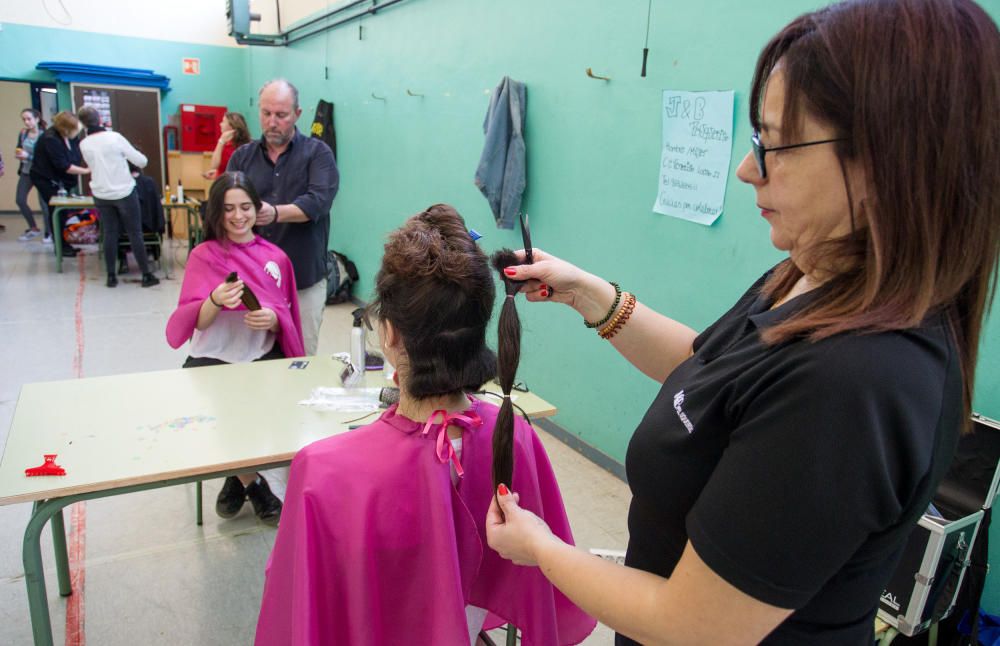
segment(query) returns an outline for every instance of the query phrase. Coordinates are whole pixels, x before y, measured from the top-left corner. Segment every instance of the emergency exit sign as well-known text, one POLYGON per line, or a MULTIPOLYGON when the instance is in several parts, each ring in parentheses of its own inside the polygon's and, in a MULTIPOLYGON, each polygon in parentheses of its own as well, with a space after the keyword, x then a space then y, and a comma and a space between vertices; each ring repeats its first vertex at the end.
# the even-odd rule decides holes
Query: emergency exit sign
POLYGON ((187 75, 200 75, 200 58, 182 58, 182 65, 183 73, 187 75))

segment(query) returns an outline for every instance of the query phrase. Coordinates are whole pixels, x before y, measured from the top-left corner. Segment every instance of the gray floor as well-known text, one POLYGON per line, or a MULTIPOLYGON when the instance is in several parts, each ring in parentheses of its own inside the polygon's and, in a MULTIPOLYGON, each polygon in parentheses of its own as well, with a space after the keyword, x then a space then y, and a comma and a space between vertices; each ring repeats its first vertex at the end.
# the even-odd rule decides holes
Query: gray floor
MULTIPOLYGON (((195 526, 193 484, 86 502, 84 617, 86 642, 96 645, 238 645, 252 643, 264 569, 275 531, 258 523, 248 508, 233 520, 218 519, 210 509, 220 482, 205 483, 205 525, 195 526)), ((179 367, 185 350, 171 350, 164 338, 165 321, 176 303, 186 250, 180 246, 174 249, 174 276, 155 287, 141 290, 135 265, 116 290, 105 288, 103 265, 92 246, 83 256, 64 260, 64 274, 55 273, 52 251, 37 241, 22 244, 16 240, 24 225, 18 216, 0 216, 8 230, 0 235, 0 423, 0 445, 4 444, 22 383, 135 372, 179 367), (76 302, 80 293, 83 353, 77 366, 76 302)), ((547 434, 541 434, 562 487, 577 544, 589 548, 623 549, 627 541, 626 520, 628 487, 547 434)), ((30 514, 29 504, 0 507, 0 644, 31 644, 31 633, 21 561, 21 537, 30 514)), ((319 349, 321 355, 347 349, 350 305, 327 308, 319 349)), ((64 644, 67 602, 57 594, 48 530, 42 542, 55 643, 64 644)), ((584 645, 613 644, 612 632, 601 625, 584 645)))

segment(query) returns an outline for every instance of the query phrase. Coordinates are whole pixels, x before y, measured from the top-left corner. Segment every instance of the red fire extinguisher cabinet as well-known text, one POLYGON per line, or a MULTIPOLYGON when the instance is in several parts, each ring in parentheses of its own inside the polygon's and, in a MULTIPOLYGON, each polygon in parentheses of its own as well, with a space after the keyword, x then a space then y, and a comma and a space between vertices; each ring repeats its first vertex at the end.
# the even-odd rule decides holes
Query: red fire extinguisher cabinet
POLYGON ((186 152, 196 152, 213 151, 221 134, 220 123, 227 111, 227 107, 190 104, 180 104, 179 111, 181 128, 180 149, 186 152))

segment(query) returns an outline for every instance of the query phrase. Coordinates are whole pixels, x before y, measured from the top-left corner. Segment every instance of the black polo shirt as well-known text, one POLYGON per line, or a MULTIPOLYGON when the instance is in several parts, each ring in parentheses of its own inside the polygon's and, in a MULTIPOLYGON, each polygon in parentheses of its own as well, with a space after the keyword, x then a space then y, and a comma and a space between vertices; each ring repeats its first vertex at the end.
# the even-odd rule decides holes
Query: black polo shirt
POLYGON ((815 343, 802 339, 769 347, 762 344, 759 333, 824 297, 822 287, 775 307, 759 293, 766 274, 719 320, 694 340, 694 355, 672 371, 627 447, 626 469, 633 498, 629 512, 630 536, 626 564, 669 577, 689 539, 700 558, 728 583, 762 602, 796 610, 764 643, 871 645, 876 606, 914 523, 924 511, 952 457, 962 418, 961 376, 957 351, 942 315, 932 315, 917 329, 871 334, 841 334, 815 343))
POLYGON ((289 256, 294 269, 297 289, 304 289, 310 287, 326 276, 325 258, 329 242, 331 206, 339 187, 339 173, 331 150, 323 141, 304 136, 297 129, 287 148, 279 157, 276 163, 272 163, 267 153, 266 141, 262 138, 244 145, 234 152, 227 165, 227 171, 241 171, 247 175, 262 200, 272 205, 295 204, 310 218, 308 223, 280 223, 259 227, 261 236, 280 247, 289 256))

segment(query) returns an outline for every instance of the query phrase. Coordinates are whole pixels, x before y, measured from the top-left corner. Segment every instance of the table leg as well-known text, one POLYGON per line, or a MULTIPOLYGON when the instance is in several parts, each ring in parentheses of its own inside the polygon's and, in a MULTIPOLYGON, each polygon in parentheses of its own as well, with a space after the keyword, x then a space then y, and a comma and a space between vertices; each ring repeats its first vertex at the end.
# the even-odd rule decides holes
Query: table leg
POLYGON ((878 642, 878 646, 888 646, 892 643, 895 638, 899 634, 898 630, 890 626, 883 634, 881 638, 878 642))
POLYGON ((187 206, 186 210, 188 215, 188 231, 189 253, 194 247, 198 243, 196 231, 197 217, 197 213, 187 206))
POLYGON ((62 508, 51 517, 51 527, 60 596, 69 596, 72 592, 69 570, 65 528, 64 525, 64 518, 62 508))
POLYGON ((161 259, 165 256, 164 264, 165 278, 170 279, 171 277, 173 248, 173 243, 171 238, 164 239, 162 235, 160 235, 160 249, 161 259))
POLYGON ((40 543, 41 532, 48 520, 72 500, 58 500, 39 501, 34 504, 32 514, 25 532, 23 543, 23 561, 34 644, 38 646, 52 646, 53 642, 52 628, 49 613, 40 543))
POLYGON ((62 231, 59 216, 64 207, 57 206, 51 210, 52 224, 52 233, 55 252, 57 273, 62 273, 62 231))
POLYGON ((202 481, 198 481, 196 484, 196 523, 199 527, 203 525, 202 507, 203 496, 202 485, 202 481))

